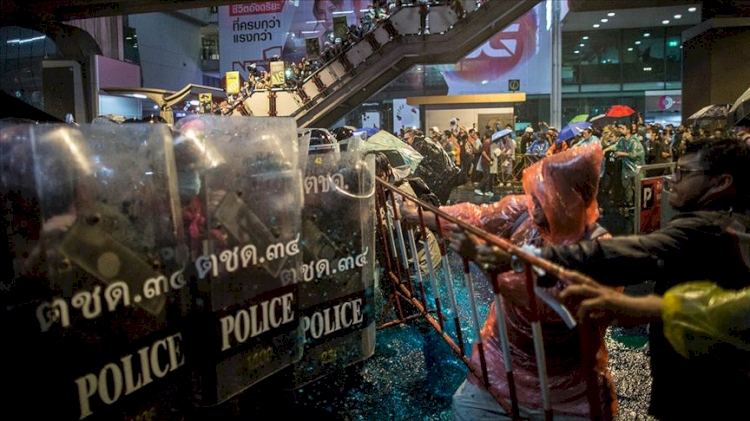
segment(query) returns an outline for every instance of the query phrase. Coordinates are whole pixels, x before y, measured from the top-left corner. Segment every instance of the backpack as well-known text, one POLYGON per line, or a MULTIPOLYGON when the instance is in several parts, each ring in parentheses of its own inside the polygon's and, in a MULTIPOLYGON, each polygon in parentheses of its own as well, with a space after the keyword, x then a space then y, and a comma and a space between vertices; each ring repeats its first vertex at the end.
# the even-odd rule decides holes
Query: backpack
POLYGON ((429 187, 422 178, 414 175, 408 175, 397 184, 397 186, 402 184, 405 182, 409 182, 410 187, 414 190, 416 197, 422 201, 436 207, 442 206, 440 200, 436 194, 429 187))
POLYGON ((464 143, 464 147, 466 151, 466 154, 473 157, 475 155, 476 151, 471 139, 467 139, 464 143))

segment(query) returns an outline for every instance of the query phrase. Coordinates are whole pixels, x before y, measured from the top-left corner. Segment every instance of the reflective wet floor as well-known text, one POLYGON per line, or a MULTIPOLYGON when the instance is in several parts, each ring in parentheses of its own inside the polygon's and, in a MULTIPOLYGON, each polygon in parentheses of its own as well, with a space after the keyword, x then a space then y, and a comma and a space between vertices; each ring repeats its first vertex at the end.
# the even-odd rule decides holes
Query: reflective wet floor
MULTIPOLYGON (((465 378, 468 370, 451 349, 422 318, 415 318, 406 323, 378 330, 375 354, 366 360, 293 391, 273 392, 262 384, 246 392, 240 402, 239 419, 254 419, 255 414, 266 412, 269 408, 284 419, 371 420, 451 420, 451 396, 465 378)), ((609 366, 616 384, 619 401, 619 421, 653 420, 647 414, 651 379, 648 365, 647 331, 644 326, 630 329, 609 328, 606 340, 610 355, 609 366)), ((476 195, 472 186, 463 186, 453 190, 451 202, 487 203, 498 200, 505 194, 522 193, 519 182, 509 187, 497 187, 493 197, 476 195)), ((456 291, 457 309, 461 325, 466 326, 464 350, 469 354, 474 333, 471 327, 467 289, 458 275, 453 281, 456 291)), ((481 272, 472 266, 472 274, 475 279, 480 318, 483 322, 492 300, 491 291, 481 272)), ((628 232, 629 221, 606 212, 600 223, 616 234, 628 232)), ((454 275, 462 272, 458 256, 449 254, 454 275)), ((630 292, 639 293, 649 292, 648 284, 630 288, 630 292)), ((380 322, 391 320, 395 315, 392 308, 380 322)), ((379 308, 383 308, 387 298, 381 295, 379 308)), ((452 311, 449 307, 445 312, 452 318, 452 311)), ((453 334, 448 323, 445 329, 453 334)))
MULTIPOLYGON (((326 419, 349 420, 451 420, 451 396, 465 378, 468 370, 447 345, 423 319, 414 319, 408 323, 378 330, 375 355, 363 362, 352 366, 339 376, 323 379, 294 392, 299 414, 316 414, 326 419)), ((606 341, 610 354, 609 366, 616 384, 619 402, 620 421, 652 420, 647 414, 650 380, 646 332, 644 328, 634 329, 609 328, 606 341)), ((489 287, 480 294, 478 281, 477 286, 481 321, 486 316, 491 300, 489 287)), ((469 309, 469 302, 459 280, 455 280, 458 309, 469 309)), ((458 311, 463 326, 470 326, 468 312, 458 311)), ((471 340, 467 339, 463 349, 470 353, 471 340)), ((473 268, 475 280, 481 280, 481 273, 473 268)), ((464 334, 464 338, 473 338, 469 328, 464 334)), ((451 317, 450 308, 445 311, 451 317)), ((446 330, 452 333, 447 323, 446 330)))

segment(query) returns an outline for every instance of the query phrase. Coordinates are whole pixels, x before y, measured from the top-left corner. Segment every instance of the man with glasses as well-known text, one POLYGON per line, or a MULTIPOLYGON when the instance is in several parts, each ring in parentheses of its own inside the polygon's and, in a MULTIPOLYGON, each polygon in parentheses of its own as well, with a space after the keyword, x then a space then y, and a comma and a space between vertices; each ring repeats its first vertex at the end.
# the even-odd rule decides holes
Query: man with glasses
MULTIPOLYGON (((669 203, 680 213, 664 227, 652 233, 597 241, 586 241, 571 245, 545 247, 535 251, 537 255, 565 267, 579 271, 606 285, 634 285, 649 280, 655 281, 654 295, 636 297, 605 291, 596 282, 570 287, 563 297, 584 307, 579 316, 596 317, 607 313, 622 325, 650 322, 650 343, 652 382, 650 413, 662 420, 683 420, 736 419, 738 414, 746 412, 745 402, 750 395, 750 357, 724 343, 714 347, 711 353, 688 359, 676 351, 666 339, 659 304, 661 296, 670 288, 697 280, 708 280, 726 290, 738 290, 750 286, 750 272, 738 250, 737 243, 729 232, 750 232, 750 155, 746 146, 737 139, 702 139, 689 143, 684 154, 679 158, 669 189, 669 203)), ((453 232, 451 243, 452 248, 489 269, 510 259, 496 248, 480 245, 472 238, 460 232, 453 232)), ((704 337, 696 336, 693 341, 705 341, 704 337)))

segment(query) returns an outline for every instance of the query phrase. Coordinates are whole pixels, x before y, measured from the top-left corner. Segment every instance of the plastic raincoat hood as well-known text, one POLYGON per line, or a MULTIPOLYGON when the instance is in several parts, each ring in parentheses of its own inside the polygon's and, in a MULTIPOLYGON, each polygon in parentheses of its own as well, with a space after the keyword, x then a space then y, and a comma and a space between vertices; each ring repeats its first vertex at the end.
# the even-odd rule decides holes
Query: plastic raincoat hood
POLYGON ((597 197, 599 182, 599 173, 603 156, 602 148, 596 144, 572 149, 550 156, 533 164, 523 172, 523 185, 529 211, 533 215, 534 206, 531 194, 537 196, 548 222, 547 227, 539 227, 543 237, 553 244, 571 244, 580 240, 588 227, 594 224, 599 216, 597 197))

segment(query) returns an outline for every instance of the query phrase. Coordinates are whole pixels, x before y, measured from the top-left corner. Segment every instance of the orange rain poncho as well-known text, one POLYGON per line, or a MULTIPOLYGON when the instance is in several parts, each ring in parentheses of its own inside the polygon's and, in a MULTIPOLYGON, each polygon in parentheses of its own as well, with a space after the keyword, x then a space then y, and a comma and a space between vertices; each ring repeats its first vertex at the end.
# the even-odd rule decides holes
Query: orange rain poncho
MULTIPOLYGON (((594 144, 549 156, 526 169, 523 176, 524 195, 508 196, 493 204, 479 205, 464 203, 439 208, 449 214, 509 240, 516 245, 570 244, 585 239, 595 226, 599 215, 597 197, 599 174, 603 153, 600 146, 594 144), (533 215, 532 192, 537 196, 548 222, 547 227, 536 226, 531 215, 511 233, 515 221, 526 211, 533 215)), ((589 416, 590 410, 586 394, 586 379, 582 364, 579 333, 576 329, 569 330, 562 320, 550 307, 538 300, 543 333, 552 408, 555 413, 589 416)), ((541 409, 542 401, 534 350, 524 273, 519 274, 509 270, 498 275, 508 333, 518 400, 525 407, 541 409)), ((495 310, 493 302, 481 332, 488 369, 490 383, 509 399, 509 392, 495 310)), ((598 374, 604 419, 612 419, 618 409, 613 381, 607 367, 608 354, 603 341, 606 324, 602 323, 599 330, 596 367, 598 374)), ((480 359, 475 345, 471 360, 476 367, 480 367, 480 359)), ((470 373, 469 381, 482 388, 483 381, 470 373)), ((556 286, 545 290, 554 298, 559 294, 560 289, 556 286)))

